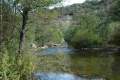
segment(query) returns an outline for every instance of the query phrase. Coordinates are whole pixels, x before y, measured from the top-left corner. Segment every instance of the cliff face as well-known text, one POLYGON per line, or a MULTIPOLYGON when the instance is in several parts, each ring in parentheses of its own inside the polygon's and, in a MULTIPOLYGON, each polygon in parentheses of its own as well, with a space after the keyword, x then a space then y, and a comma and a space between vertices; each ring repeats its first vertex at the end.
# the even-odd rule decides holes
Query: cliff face
POLYGON ((102 0, 95 0, 91 1, 88 0, 84 3, 80 4, 76 4, 69 6, 57 8, 53 9, 59 13, 59 15, 56 23, 59 22, 57 23, 61 23, 62 26, 67 26, 65 27, 72 25, 70 24, 78 25, 78 20, 79 22, 78 18, 79 18, 83 15, 95 15, 101 18, 102 19, 106 19, 107 12, 106 14, 107 10, 105 7, 107 3, 106 1, 102 0))

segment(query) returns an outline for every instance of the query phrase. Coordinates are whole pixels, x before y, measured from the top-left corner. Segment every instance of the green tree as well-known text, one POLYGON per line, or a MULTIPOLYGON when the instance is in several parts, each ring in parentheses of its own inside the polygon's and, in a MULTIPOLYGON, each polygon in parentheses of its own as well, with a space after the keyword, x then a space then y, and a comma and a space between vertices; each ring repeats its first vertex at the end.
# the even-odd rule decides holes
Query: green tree
POLYGON ((109 9, 108 13, 112 20, 115 21, 120 21, 120 0, 111 0, 111 4, 108 5, 110 6, 109 9))
MULTIPOLYGON (((18 15, 14 14, 14 12, 13 12, 11 7, 8 5, 9 3, 4 1, 4 0, 3 1, 0 5, 1 7, 0 16, 1 14, 0 25, 0 45, 2 45, 5 44, 3 45, 9 49, 13 48, 9 46, 11 45, 12 47, 13 45, 16 46, 14 43, 15 43, 19 40, 15 38, 19 35, 15 33, 18 33, 19 27, 18 29, 20 18, 18 15)), ((0 48, 1 47, 3 46, 0 46, 0 48)), ((18 47, 13 47, 16 48, 18 47)))
POLYGON ((84 15, 86 14, 79 16, 77 20, 78 22, 77 24, 79 25, 72 25, 73 28, 67 31, 65 36, 65 40, 69 43, 68 44, 75 48, 79 48, 78 49, 82 48, 93 47, 97 47, 102 46, 103 42, 103 38, 100 36, 101 32, 99 32, 99 30, 98 26, 101 20, 100 19, 100 18, 94 15, 88 15, 90 14, 84 15))
POLYGON ((109 34, 108 43, 111 45, 120 46, 120 22, 113 22, 109 24, 110 28, 109 29, 109 34))
POLYGON ((110 32, 109 43, 113 45, 120 46, 120 23, 119 25, 120 21, 120 0, 110 0, 111 2, 111 4, 109 4, 108 16, 109 16, 111 21, 110 25, 110 29, 112 29, 112 30, 111 34, 110 32))
POLYGON ((47 8, 47 7, 60 1, 62 0, 17 0, 14 2, 18 4, 20 8, 16 8, 19 9, 17 10, 21 12, 20 13, 22 16, 22 24, 20 34, 19 50, 19 54, 22 48, 24 43, 23 44, 26 30, 26 26, 28 18, 28 15, 30 11, 33 11, 39 9, 39 10, 42 9, 47 8))

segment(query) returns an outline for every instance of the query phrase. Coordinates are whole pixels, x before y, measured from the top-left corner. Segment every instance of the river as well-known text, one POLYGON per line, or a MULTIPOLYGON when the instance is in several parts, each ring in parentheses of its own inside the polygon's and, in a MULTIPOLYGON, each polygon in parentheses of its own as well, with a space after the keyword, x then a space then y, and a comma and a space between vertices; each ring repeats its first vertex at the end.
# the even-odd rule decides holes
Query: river
POLYGON ((48 48, 41 51, 38 51, 37 54, 39 58, 38 65, 39 66, 38 70, 37 70, 35 75, 37 79, 38 80, 120 80, 120 54, 119 52, 101 51, 77 51, 73 49, 65 48, 48 48))

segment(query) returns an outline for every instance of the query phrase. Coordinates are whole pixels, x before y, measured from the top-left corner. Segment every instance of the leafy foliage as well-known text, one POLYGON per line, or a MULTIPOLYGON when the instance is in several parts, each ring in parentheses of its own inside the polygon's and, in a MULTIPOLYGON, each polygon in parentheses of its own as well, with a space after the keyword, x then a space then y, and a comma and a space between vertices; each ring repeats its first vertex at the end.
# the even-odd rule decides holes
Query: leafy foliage
MULTIPOLYGON (((21 24, 19 23, 23 22, 24 24, 24 19, 26 19, 25 23, 24 25, 25 29, 23 29, 24 34, 25 32, 25 36, 26 42, 25 41, 24 45, 29 44, 34 41, 34 33, 35 27, 30 25, 28 17, 29 17, 29 13, 28 12, 33 9, 38 7, 43 8, 53 3, 54 3, 53 1, 57 2, 55 0, 42 0, 47 3, 40 2, 42 6, 38 6, 36 5, 40 3, 38 2, 36 2, 37 0, 35 2, 35 4, 34 5, 34 0, 29 1, 29 0, 11 0, 5 1, 7 0, 2 0, 2 3, 0 3, 1 8, 0 12, 2 21, 1 20, 0 27, 0 45, 0 79, 5 80, 30 80, 33 72, 35 69, 34 61, 36 60, 36 57, 33 56, 36 56, 32 54, 29 47, 27 46, 25 46, 25 48, 23 52, 20 52, 22 53, 18 55, 18 51, 19 41, 20 40, 19 35, 20 35, 19 32, 22 31, 21 24), (26 16, 26 12, 27 10, 27 14, 26 16), (25 27, 26 25, 28 28, 25 27), (22 13, 22 18, 21 16, 22 13)), ((41 0, 38 0, 39 1, 41 0)))
POLYGON ((109 13, 108 13, 112 20, 115 21, 120 21, 120 0, 111 0, 112 4, 108 4, 110 5, 109 13))
POLYGON ((31 52, 30 54, 28 53, 24 53, 24 55, 21 59, 17 60, 16 59, 16 55, 11 55, 14 53, 9 53, 5 48, 4 51, 0 52, 0 62, 1 60, 0 65, 0 79, 3 80, 26 80, 31 79, 31 74, 35 68, 35 64, 34 64, 36 59, 34 55, 31 55, 31 52))
POLYGON ((97 16, 91 15, 81 15, 79 19, 76 20, 80 22, 76 24, 80 24, 79 25, 73 26, 71 27, 75 27, 71 30, 71 28, 69 32, 69 30, 66 32, 67 36, 66 34, 65 39, 68 43, 69 44, 74 47, 77 48, 82 48, 91 47, 95 47, 99 46, 103 44, 103 40, 102 37, 100 37, 101 32, 100 34, 98 26, 100 22, 100 20, 97 16))
POLYGON ((109 44, 112 44, 118 46, 120 45, 120 23, 118 22, 112 22, 110 25, 110 34, 109 32, 110 36, 109 34, 109 41, 108 39, 109 44))

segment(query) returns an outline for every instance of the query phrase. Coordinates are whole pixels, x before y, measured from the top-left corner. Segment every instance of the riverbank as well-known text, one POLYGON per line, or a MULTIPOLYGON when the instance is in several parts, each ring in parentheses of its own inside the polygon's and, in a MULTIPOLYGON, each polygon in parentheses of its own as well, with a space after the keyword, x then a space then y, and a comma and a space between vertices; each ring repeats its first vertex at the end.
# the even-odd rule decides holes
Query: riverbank
POLYGON ((75 49, 77 51, 110 51, 115 52, 113 51, 117 52, 115 51, 120 51, 120 48, 118 47, 102 47, 104 48, 101 47, 99 48, 87 48, 75 49))

